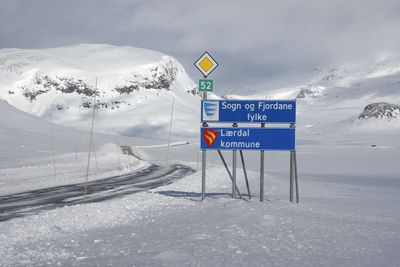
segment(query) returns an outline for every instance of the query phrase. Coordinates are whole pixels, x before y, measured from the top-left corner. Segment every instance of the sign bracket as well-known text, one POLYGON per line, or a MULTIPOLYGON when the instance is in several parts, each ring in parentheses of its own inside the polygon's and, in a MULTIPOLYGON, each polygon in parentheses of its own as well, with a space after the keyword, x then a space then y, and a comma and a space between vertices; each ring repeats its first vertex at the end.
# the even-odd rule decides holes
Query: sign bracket
MULTIPOLYGON (((232 173, 231 173, 227 164, 224 157, 223 156, 221 151, 219 150, 217 150, 218 153, 229 176, 232 182, 233 182, 233 178, 232 173)), ((241 194, 238 187, 236 185, 236 190, 239 196, 239 198, 242 198, 241 194)))

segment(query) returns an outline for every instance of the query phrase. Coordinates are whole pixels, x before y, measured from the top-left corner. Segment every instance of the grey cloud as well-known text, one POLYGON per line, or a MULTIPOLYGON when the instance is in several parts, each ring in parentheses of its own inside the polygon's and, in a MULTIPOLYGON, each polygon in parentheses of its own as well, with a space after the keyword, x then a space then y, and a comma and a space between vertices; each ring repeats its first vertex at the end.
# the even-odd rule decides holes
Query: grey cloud
POLYGON ((121 0, 111 1, 101 0, 97 1, 23 0, 1 0, 0 8, 0 47, 13 47, 34 48, 65 45, 83 42, 91 42, 138 46, 160 51, 173 55, 182 62, 193 78, 200 77, 193 66, 193 61, 205 50, 211 51, 222 66, 212 75, 223 88, 240 87, 286 73, 303 72, 320 65, 331 65, 349 61, 372 59, 383 54, 399 56, 400 5, 398 1, 346 1, 342 0, 332 1, 323 0, 271 1, 254 0, 250 1, 217 1, 213 0, 199 1, 175 0, 135 1, 121 0))

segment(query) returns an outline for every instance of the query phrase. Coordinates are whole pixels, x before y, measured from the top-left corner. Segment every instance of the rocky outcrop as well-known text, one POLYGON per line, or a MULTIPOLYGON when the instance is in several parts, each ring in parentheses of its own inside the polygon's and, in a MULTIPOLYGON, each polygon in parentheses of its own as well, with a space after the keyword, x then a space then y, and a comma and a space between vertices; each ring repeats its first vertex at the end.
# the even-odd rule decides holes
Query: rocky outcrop
POLYGON ((124 85, 115 87, 115 90, 121 94, 129 94, 135 91, 142 89, 170 90, 171 84, 177 79, 177 74, 181 71, 181 67, 171 58, 165 57, 160 65, 155 66, 148 69, 147 71, 139 73, 132 73, 130 77, 124 82, 124 85))
POLYGON ((52 90, 59 91, 63 93, 73 93, 82 94, 88 96, 93 96, 95 92, 94 88, 86 83, 80 79, 74 79, 73 77, 55 76, 41 75, 37 73, 29 85, 24 85, 19 88, 24 96, 30 100, 31 102, 35 100, 37 96, 44 94, 52 90))
POLYGON ((400 105, 388 103, 386 102, 379 102, 377 103, 372 103, 366 106, 363 111, 359 116, 358 118, 361 119, 370 119, 377 118, 381 119, 385 118, 390 120, 396 118, 400 118, 400 105))
POLYGON ((311 86, 307 87, 302 87, 296 97, 296 99, 316 99, 321 97, 326 94, 323 92, 325 88, 316 86, 311 86))

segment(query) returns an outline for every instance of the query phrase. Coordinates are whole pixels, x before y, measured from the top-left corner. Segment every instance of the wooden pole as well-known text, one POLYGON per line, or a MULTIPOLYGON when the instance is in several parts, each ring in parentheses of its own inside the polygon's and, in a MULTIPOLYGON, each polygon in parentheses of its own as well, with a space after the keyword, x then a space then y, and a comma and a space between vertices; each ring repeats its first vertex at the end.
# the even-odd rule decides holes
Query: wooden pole
POLYGON ((173 116, 174 106, 174 98, 173 96, 172 101, 171 112, 170 121, 168 137, 167 151, 166 160, 165 176, 164 177, 163 184, 165 184, 165 179, 167 175, 168 169, 169 154, 170 146, 171 137, 172 125, 173 116))
POLYGON ((97 78, 96 76, 95 83, 95 87, 93 100, 92 117, 90 134, 89 149, 87 164, 86 175, 85 183, 84 198, 84 204, 86 204, 86 200, 88 185, 88 180, 90 164, 90 160, 92 145, 93 137, 94 121, 95 107, 96 103, 97 85, 97 78))
POLYGON ((120 169, 122 167, 121 163, 120 154, 121 147, 117 139, 117 137, 116 132, 114 138, 115 143, 117 146, 117 158, 120 169))
POLYGON ((97 173, 99 171, 99 167, 97 159, 97 156, 95 147, 94 140, 92 140, 92 145, 95 162, 96 166, 97 173))
POLYGON ((53 167, 53 171, 54 179, 56 179, 56 171, 55 154, 55 148, 54 135, 53 126, 52 117, 52 113, 51 115, 52 110, 51 109, 50 116, 50 120, 51 136, 52 153, 53 167))

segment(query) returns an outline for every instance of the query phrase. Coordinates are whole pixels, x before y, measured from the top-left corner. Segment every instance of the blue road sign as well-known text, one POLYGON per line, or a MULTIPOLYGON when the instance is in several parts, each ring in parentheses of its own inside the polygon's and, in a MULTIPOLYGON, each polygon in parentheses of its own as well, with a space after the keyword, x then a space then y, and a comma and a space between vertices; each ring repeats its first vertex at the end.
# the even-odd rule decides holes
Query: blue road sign
POLYGON ((286 150, 295 151, 295 128, 234 128, 236 127, 231 128, 211 127, 213 128, 201 128, 201 149, 204 150, 286 150))
POLYGON ((202 100, 201 105, 202 112, 201 113, 201 122, 230 122, 259 123, 296 123, 296 100, 202 100))

